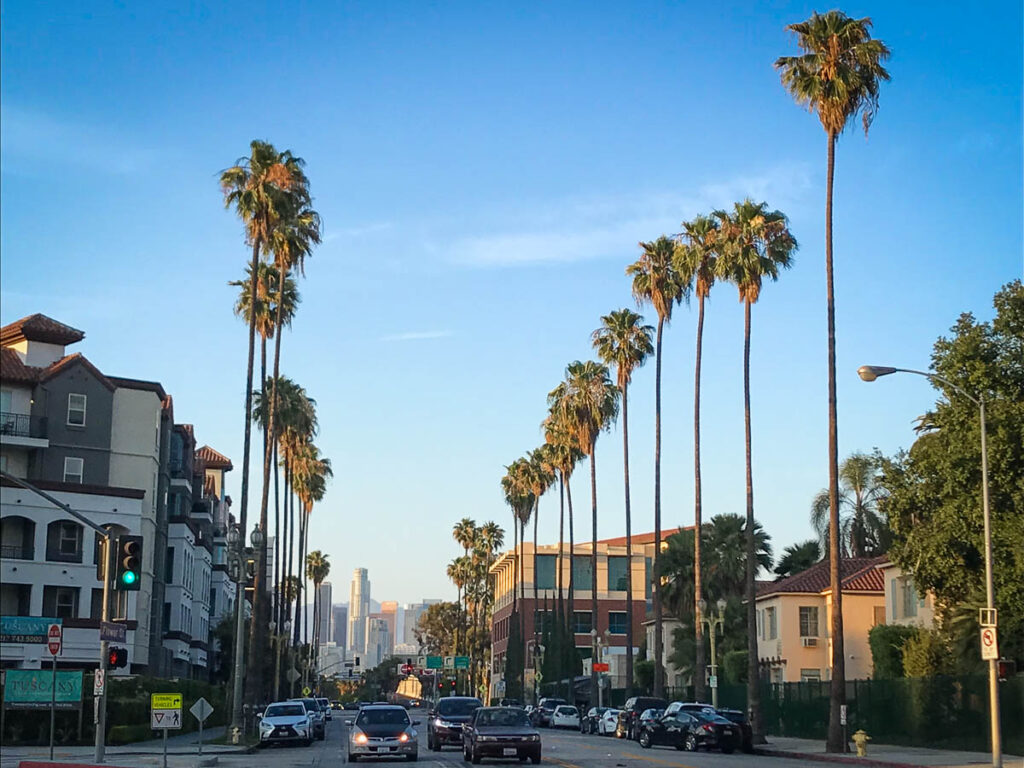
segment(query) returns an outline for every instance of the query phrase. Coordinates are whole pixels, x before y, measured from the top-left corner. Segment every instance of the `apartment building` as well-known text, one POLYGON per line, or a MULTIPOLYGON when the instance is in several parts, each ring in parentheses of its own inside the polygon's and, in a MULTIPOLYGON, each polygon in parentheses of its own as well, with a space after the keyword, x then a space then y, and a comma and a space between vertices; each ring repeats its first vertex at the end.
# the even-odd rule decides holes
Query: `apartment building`
POLYGON ((886 623, 918 627, 929 629, 934 627, 936 607, 934 593, 929 591, 923 596, 919 593, 912 576, 887 558, 878 566, 883 576, 884 586, 886 623))
MULTIPOLYGON (((758 585, 756 604, 758 653, 763 675, 773 683, 829 680, 832 657, 831 621, 833 606, 828 560, 823 560, 803 572, 772 582, 763 582, 758 585)), ((879 568, 888 558, 844 558, 841 562, 842 608, 847 679, 865 679, 872 674, 872 660, 867 634, 874 625, 885 622, 886 615, 883 571, 879 568)))

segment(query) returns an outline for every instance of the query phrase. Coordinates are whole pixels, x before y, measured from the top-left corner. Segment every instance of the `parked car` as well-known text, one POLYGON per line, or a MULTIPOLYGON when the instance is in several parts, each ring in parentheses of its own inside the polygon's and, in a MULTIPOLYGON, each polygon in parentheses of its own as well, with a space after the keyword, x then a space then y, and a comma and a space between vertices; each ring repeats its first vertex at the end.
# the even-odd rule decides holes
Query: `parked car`
POLYGON ((743 738, 741 727, 714 712, 684 712, 680 714, 686 714, 696 719, 699 724, 694 730, 697 742, 697 748, 718 749, 724 753, 729 754, 741 747, 743 738))
POLYGON ((517 707, 478 707, 463 730, 463 755, 466 760, 478 765, 483 757, 518 759, 522 762, 529 758, 534 765, 541 762, 541 742, 539 733, 530 721, 525 711, 517 707))
POLYGON ((669 704, 665 709, 664 715, 673 715, 678 711, 685 711, 691 713, 698 713, 702 712, 714 714, 715 710, 713 706, 709 704, 698 702, 686 702, 676 701, 669 704))
POLYGON ((513 698, 502 698, 499 702, 499 706, 504 707, 522 707, 522 703, 519 699, 513 698))
POLYGON ((427 736, 428 748, 433 751, 439 751, 446 745, 463 745, 462 735, 463 727, 471 718, 474 711, 482 706, 480 699, 473 697, 450 696, 440 698, 429 713, 427 736))
POLYGON ((664 709, 668 706, 668 702, 663 699, 645 696, 640 696, 627 699, 620 714, 615 734, 619 738, 627 738, 635 741, 639 735, 639 718, 643 711, 653 708, 664 709))
POLYGON ((301 702, 279 702, 268 705, 263 712, 258 724, 259 747, 263 747, 276 743, 299 743, 309 746, 313 740, 313 724, 309 715, 301 702))
POLYGON ((744 752, 749 753, 753 753, 752 736, 752 728, 746 714, 740 710, 732 709, 718 709, 717 713, 737 725, 741 729, 742 742, 741 747, 744 752))
POLYGON ((324 740, 326 736, 324 715, 317 700, 312 698, 295 698, 288 700, 292 702, 301 702, 310 716, 313 728, 313 733, 314 737, 320 740, 324 740))
POLYGON ((325 720, 330 721, 332 720, 332 708, 330 702, 327 698, 317 698, 316 700, 320 706, 321 710, 324 714, 325 720))
POLYGON ((641 746, 646 749, 656 746, 672 746, 679 750, 695 751, 698 747, 697 729, 702 725, 695 715, 677 709, 671 713, 664 713, 659 718, 649 721, 641 726, 638 740, 641 746))
POLYGON ((580 714, 578 709, 572 705, 564 704, 556 707, 553 711, 550 718, 550 727, 555 728, 569 728, 578 729, 580 726, 580 714))
POLYGON ((597 733, 602 736, 613 735, 615 732, 620 710, 616 709, 607 709, 598 721, 597 728, 597 733))
POLYGON ((664 712, 664 710, 656 708, 650 708, 642 712, 639 718, 639 727, 642 729, 644 725, 654 721, 660 719, 664 712))
POLYGON ((534 715, 534 721, 537 726, 542 727, 549 727, 552 714, 556 707, 567 704, 566 700, 559 698, 549 697, 540 699, 539 703, 534 715))
POLYGON ((355 764, 359 759, 403 756, 409 761, 416 761, 418 757, 418 744, 414 721, 410 720, 407 711, 400 705, 367 705, 359 711, 349 732, 348 761, 355 764))
POLYGON ((591 707, 580 719, 580 729, 581 733, 588 733, 592 734, 597 732, 598 728, 598 723, 600 719, 609 708, 607 707, 591 707))

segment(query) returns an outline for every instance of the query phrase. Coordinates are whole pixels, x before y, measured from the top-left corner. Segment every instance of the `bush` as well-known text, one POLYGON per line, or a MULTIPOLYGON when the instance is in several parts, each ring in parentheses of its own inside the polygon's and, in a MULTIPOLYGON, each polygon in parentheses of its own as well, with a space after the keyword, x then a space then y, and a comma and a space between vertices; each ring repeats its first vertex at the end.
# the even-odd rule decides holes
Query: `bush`
POLYGON ((913 636, 908 638, 903 647, 903 664, 905 675, 909 677, 929 677, 948 674, 952 671, 949 650, 937 631, 921 629, 915 632, 913 636))
POLYGON ((904 677, 904 656, 906 643, 918 634, 917 628, 907 626, 878 624, 869 631, 869 645, 871 650, 873 665, 873 678, 878 679, 892 679, 904 677))
POLYGON ((748 677, 748 653, 744 650, 733 650, 726 653, 723 658, 722 665, 723 674, 729 684, 746 684, 748 677))
POLYGON ((111 727, 108 732, 107 739, 107 744, 112 745, 119 745, 148 740, 154 737, 154 733, 147 722, 146 724, 123 725, 116 725, 111 727))

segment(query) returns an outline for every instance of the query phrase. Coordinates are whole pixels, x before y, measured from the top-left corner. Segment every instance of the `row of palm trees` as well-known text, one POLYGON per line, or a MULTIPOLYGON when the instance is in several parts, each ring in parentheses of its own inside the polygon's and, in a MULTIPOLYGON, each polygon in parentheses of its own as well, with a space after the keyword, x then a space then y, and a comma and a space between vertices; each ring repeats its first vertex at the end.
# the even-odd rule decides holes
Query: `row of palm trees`
MULTIPOLYGON (((764 279, 776 280, 779 270, 788 268, 796 244, 783 214, 748 200, 736 205, 730 215, 719 212, 687 222, 677 241, 666 237, 642 245, 644 253, 627 271, 633 278, 633 294, 641 304, 650 304, 656 311, 654 503, 655 556, 660 552, 661 342, 674 305, 696 292, 698 307, 694 402, 695 510, 695 570, 694 577, 695 627, 698 669, 704 668, 699 606, 702 590, 699 549, 701 540, 700 365, 705 302, 715 281, 725 278, 737 287, 744 306, 744 395, 746 462, 747 563, 746 588, 749 658, 748 695, 756 732, 760 734, 754 606, 753 482, 750 455, 749 358, 751 307, 758 300, 764 279)), ((890 78, 883 64, 891 53, 885 43, 871 37, 871 18, 852 18, 837 9, 788 26, 803 53, 775 60, 783 85, 798 104, 817 115, 827 136, 827 159, 825 249, 827 326, 828 458, 829 483, 828 496, 830 583, 836 604, 832 614, 833 661, 830 686, 829 751, 844 750, 840 713, 845 697, 845 681, 840 578, 841 541, 837 403, 835 379, 835 310, 832 231, 835 148, 839 136, 859 114, 866 134, 877 112, 881 84, 890 78)), ((566 381, 549 397, 551 428, 575 450, 591 458, 592 512, 596 522, 595 448, 597 434, 610 424, 621 396, 626 421, 625 394, 630 374, 617 370, 618 393, 614 394, 607 365, 619 365, 618 359, 603 357, 604 363, 574 363, 568 368, 566 381)), ((512 462, 502 484, 522 533, 530 513, 536 514, 539 499, 527 480, 529 459, 512 462)), ((654 585, 655 641, 655 692, 661 694, 664 685, 661 589, 657 579, 654 585)), ((558 480, 568 499, 567 473, 558 471, 558 480)), ((703 674, 695 677, 699 695, 703 694, 703 674)), ((628 500, 628 462, 623 467, 628 500)), ((624 440, 628 446, 627 428, 624 422, 624 440)), ((627 547, 631 534, 627 523, 627 547)))
POLYGON ((256 422, 263 434, 263 460, 258 526, 265 536, 256 553, 252 615, 249 633, 250 664, 244 687, 247 701, 257 701, 270 693, 264 671, 269 654, 270 622, 281 630, 292 621, 294 645, 308 638, 308 627, 304 627, 302 606, 309 577, 322 571, 322 564, 307 563, 308 521, 314 505, 323 499, 332 473, 329 459, 323 457, 314 442, 318 429, 315 401, 297 383, 280 373, 283 330, 291 325, 300 300, 295 277, 305 275, 305 263, 321 240, 319 214, 314 210, 303 160, 288 151, 278 151, 272 144, 257 140, 250 143, 250 154, 219 175, 226 208, 233 208, 242 222, 246 242, 252 251, 244 280, 231 283, 240 290, 234 309, 249 325, 242 477, 238 520, 243 533, 248 528, 251 425, 256 422), (272 484, 274 491, 274 572, 269 586, 267 568, 270 496, 272 484), (254 389, 255 338, 260 337, 260 383, 254 389), (268 344, 273 340, 273 356, 268 373, 268 344))

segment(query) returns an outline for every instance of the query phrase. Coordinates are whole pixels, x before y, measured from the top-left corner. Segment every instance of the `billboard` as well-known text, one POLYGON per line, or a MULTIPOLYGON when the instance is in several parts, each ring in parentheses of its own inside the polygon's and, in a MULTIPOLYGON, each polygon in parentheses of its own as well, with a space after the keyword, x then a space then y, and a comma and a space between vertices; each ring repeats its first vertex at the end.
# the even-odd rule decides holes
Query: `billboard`
MULTIPOLYGON (((29 670, 9 669, 5 671, 4 706, 10 709, 44 709, 50 706, 52 694, 51 689, 53 678, 53 670, 29 670)), ((58 670, 56 674, 56 709, 73 709, 81 707, 83 674, 82 670, 58 670)))
POLYGON ((0 621, 0 642, 7 643, 30 644, 46 644, 48 628, 52 624, 62 624, 62 620, 58 618, 15 616, 1 616, 0 621))

